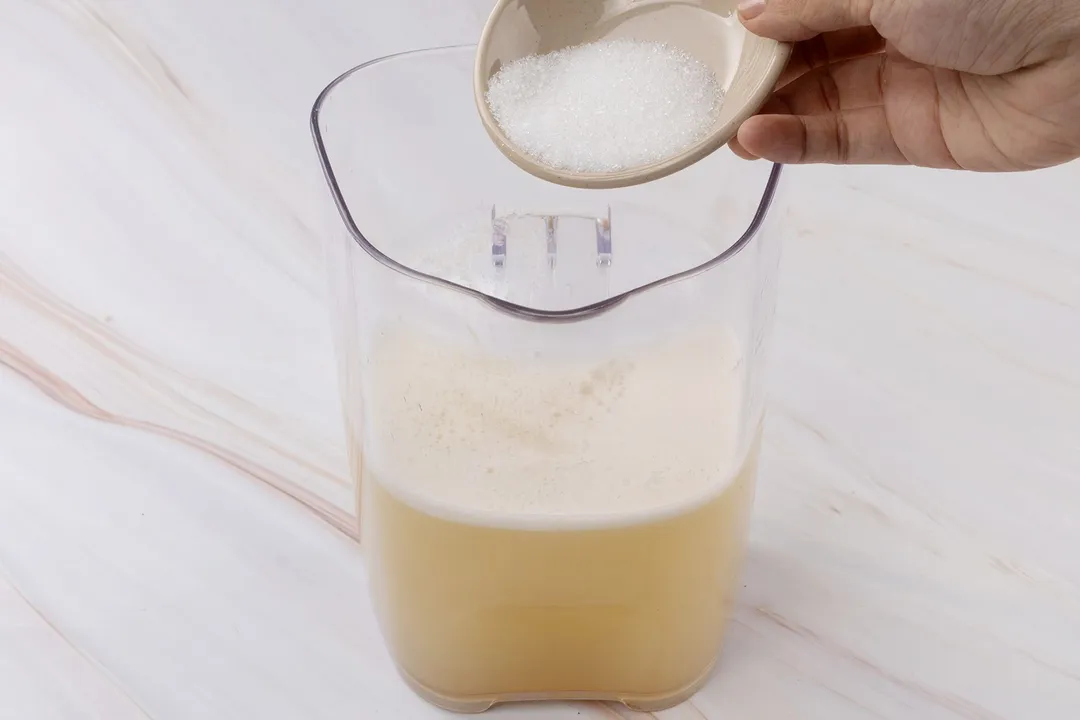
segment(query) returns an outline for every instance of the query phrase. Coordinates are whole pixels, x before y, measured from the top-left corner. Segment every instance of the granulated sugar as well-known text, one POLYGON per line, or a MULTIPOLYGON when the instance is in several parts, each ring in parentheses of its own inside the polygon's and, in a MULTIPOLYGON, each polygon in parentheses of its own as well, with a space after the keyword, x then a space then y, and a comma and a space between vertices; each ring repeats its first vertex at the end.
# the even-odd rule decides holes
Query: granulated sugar
POLYGON ((714 74, 706 65, 680 49, 662 43, 625 40, 611 40, 571 47, 547 55, 526 57, 507 64, 490 80, 487 100, 493 115, 506 136, 520 151, 549 166, 575 172, 611 172, 647 165, 676 155, 704 139, 716 118, 724 95, 714 74))

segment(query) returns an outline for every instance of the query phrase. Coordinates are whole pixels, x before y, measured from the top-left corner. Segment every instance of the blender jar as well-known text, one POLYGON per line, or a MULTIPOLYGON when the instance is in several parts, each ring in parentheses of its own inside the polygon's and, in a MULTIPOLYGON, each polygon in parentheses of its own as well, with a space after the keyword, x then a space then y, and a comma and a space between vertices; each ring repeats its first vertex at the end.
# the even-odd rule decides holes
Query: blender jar
POLYGON ((579 190, 548 184, 517 169, 492 145, 477 116, 471 89, 473 46, 398 54, 350 70, 325 89, 312 112, 312 133, 342 223, 327 247, 342 396, 359 502, 361 542, 380 628, 401 675, 424 699, 453 711, 481 711, 504 700, 601 699, 652 712, 684 701, 702 685, 713 667, 732 608, 752 500, 763 412, 762 379, 774 306, 779 244, 773 224, 781 168, 717 153, 682 172, 647 185, 615 190, 579 190))

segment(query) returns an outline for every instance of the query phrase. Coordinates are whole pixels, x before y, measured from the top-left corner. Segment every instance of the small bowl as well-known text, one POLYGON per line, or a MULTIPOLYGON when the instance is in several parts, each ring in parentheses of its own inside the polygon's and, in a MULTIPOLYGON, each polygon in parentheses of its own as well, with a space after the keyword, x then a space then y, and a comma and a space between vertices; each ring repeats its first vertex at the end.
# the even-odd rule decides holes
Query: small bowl
POLYGON ((529 173, 554 183, 579 188, 616 188, 652 181, 687 167, 722 147, 734 137, 740 125, 760 109, 773 89, 790 56, 792 46, 752 35, 740 23, 736 10, 737 0, 499 0, 483 31, 476 56, 474 84, 475 101, 488 134, 510 160, 529 173), (595 41, 620 38, 665 43, 684 50, 712 69, 725 95, 718 117, 707 137, 676 156, 646 165, 608 173, 578 173, 546 165, 519 151, 508 139, 491 113, 486 97, 489 81, 505 64, 530 55, 540 54, 595 41))

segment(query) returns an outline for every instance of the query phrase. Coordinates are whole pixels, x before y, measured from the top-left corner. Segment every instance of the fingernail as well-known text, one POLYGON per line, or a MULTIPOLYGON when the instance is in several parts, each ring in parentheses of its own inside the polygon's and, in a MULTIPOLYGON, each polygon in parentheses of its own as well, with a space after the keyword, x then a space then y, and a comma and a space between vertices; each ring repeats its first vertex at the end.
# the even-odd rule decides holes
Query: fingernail
POLYGON ((751 20, 757 17, 763 13, 765 9, 765 0, 742 0, 737 7, 738 13, 743 20, 751 20))

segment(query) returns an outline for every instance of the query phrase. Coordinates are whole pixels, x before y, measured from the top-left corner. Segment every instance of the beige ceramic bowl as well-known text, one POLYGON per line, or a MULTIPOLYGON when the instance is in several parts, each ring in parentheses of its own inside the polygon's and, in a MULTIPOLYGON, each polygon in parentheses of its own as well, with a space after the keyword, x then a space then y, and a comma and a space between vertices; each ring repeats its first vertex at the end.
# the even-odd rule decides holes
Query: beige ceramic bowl
POLYGON ((485 27, 478 47, 473 88, 483 124, 495 143, 510 160, 533 175, 558 184, 586 188, 613 188, 643 183, 663 177, 695 163, 726 144, 734 136, 740 124, 754 114, 766 100, 790 56, 791 46, 754 36, 743 28, 736 14, 737 0, 499 0, 485 27), (678 155, 653 164, 611 173, 579 174, 545 165, 518 151, 498 126, 485 99, 489 80, 505 64, 528 55, 541 54, 584 43, 619 38, 663 42, 682 48, 713 69, 726 96, 715 126, 705 139, 678 155))

